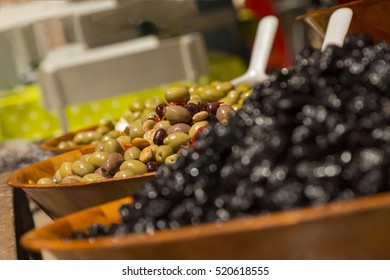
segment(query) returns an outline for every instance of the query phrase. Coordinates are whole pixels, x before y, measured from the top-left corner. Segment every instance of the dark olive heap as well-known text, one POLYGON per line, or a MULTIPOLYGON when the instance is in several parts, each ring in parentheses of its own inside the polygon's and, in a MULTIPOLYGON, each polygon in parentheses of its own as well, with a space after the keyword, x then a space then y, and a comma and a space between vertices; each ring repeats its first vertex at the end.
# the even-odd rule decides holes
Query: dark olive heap
POLYGON ((383 42, 373 44, 367 35, 347 37, 343 48, 332 46, 323 52, 310 48, 304 50, 297 56, 295 67, 271 73, 269 81, 255 87, 252 94, 228 124, 215 124, 205 129, 198 137, 194 148, 186 152, 171 166, 162 166, 158 171, 158 178, 145 184, 134 196, 134 203, 121 206, 119 210, 124 222, 106 227, 96 224, 91 225, 87 233, 75 232, 73 237, 80 238, 111 234, 117 235, 142 232, 152 233, 157 230, 172 229, 185 225, 223 221, 238 217, 325 203, 330 201, 346 199, 389 191, 390 126, 390 46, 383 42))

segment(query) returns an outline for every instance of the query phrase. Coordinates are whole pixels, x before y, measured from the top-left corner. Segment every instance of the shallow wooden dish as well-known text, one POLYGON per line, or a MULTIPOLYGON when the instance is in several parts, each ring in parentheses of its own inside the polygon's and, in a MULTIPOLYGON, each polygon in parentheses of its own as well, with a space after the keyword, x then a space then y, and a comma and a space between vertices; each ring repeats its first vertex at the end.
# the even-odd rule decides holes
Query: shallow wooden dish
POLYGON ((98 126, 99 125, 93 125, 95 126, 86 127, 86 128, 67 133, 58 137, 52 138, 50 138, 44 141, 40 144, 40 148, 45 151, 49 151, 55 154, 59 154, 79 149, 85 147, 90 145, 79 145, 67 148, 62 149, 58 147, 59 142, 73 140, 74 136, 79 132, 87 131, 91 131, 95 130, 98 126))
POLYGON ((117 209, 121 204, 130 202, 131 198, 126 198, 84 210, 62 218, 41 228, 30 231, 21 237, 21 245, 32 251, 49 251, 60 259, 241 259, 245 260, 250 259, 390 259, 390 193, 385 193, 362 198, 328 204, 318 207, 311 207, 233 220, 223 223, 211 223, 195 226, 188 226, 175 230, 160 231, 153 235, 143 234, 132 234, 116 237, 112 236, 95 238, 92 243, 87 240, 63 240, 62 237, 67 237, 75 230, 82 230, 92 223, 111 224, 120 220, 117 209))
POLYGON ((23 189, 31 199, 35 201, 40 207, 46 213, 52 218, 55 219, 80 210, 124 197, 133 195, 138 188, 146 182, 154 178, 157 172, 151 172, 143 175, 139 175, 126 178, 114 178, 93 182, 84 182, 60 185, 56 184, 38 185, 36 183, 41 177, 51 177, 60 166, 62 162, 68 161, 73 162, 77 160, 84 154, 90 153, 94 151, 94 147, 89 146, 81 149, 61 154, 40 162, 30 165, 15 172, 8 178, 7 182, 10 186, 23 189))
POLYGON ((355 1, 347 4, 335 6, 330 8, 314 11, 297 18, 304 20, 322 39, 324 37, 330 16, 336 9, 343 7, 350 7, 353 11, 353 16, 348 33, 354 35, 363 33, 367 33, 371 35, 374 41, 384 40, 390 43, 390 17, 387 15, 390 10, 390 1, 386 0, 363 0, 359 1, 355 1))

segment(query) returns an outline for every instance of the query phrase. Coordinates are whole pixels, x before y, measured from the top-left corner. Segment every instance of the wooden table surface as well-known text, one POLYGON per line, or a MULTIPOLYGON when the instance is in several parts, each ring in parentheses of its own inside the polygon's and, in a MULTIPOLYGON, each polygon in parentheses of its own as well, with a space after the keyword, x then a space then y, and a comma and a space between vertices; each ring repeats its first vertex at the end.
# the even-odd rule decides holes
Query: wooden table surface
POLYGON ((14 220, 13 199, 13 192, 12 187, 8 186, 6 180, 11 173, 1 173, 0 176, 0 260, 13 260, 17 259, 16 245, 15 232, 14 220))

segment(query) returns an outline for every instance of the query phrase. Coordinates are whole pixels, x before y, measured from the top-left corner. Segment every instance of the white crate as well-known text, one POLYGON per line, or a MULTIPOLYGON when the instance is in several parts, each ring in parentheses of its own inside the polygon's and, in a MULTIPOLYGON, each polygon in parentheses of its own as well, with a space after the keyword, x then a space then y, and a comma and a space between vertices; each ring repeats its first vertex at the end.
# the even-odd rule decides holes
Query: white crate
POLYGON ((119 43, 96 48, 88 49, 80 45, 69 46, 52 51, 40 65, 38 79, 43 95, 44 105, 49 109, 55 110, 61 118, 64 131, 68 131, 63 111, 66 106, 79 104, 149 88, 156 87, 160 85, 184 80, 195 82, 202 75, 207 74, 208 66, 207 52, 202 35, 194 33, 159 41, 155 36, 143 37, 119 43))

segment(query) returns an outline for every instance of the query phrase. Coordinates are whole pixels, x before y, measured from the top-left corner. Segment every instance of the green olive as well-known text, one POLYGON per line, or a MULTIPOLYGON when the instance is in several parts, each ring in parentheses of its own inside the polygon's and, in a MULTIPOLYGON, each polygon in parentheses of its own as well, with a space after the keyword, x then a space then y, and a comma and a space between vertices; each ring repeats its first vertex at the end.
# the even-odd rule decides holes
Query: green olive
POLYGON ((153 128, 154 129, 151 129, 145 132, 143 136, 143 138, 149 142, 151 144, 153 144, 154 134, 155 134, 157 130, 153 128))
POLYGON ((110 153, 115 152, 121 153, 123 152, 123 148, 121 144, 115 139, 111 138, 112 139, 108 139, 104 144, 104 152, 110 153))
POLYGON ((208 119, 209 115, 210 114, 206 111, 201 111, 197 113, 192 117, 193 121, 197 122, 202 121, 208 119))
POLYGON ((142 125, 142 131, 144 134, 148 131, 152 129, 153 129, 153 128, 156 124, 156 122, 154 120, 150 119, 146 120, 142 125))
POLYGON ((81 181, 82 179, 83 178, 77 175, 69 174, 71 175, 68 175, 62 179, 60 183, 62 184, 66 184, 77 183, 81 181))
POLYGON ((63 162, 62 164, 61 162, 60 168, 60 172, 61 178, 65 177, 67 175, 72 174, 72 163, 70 162, 63 162))
POLYGON ((162 120, 164 121, 157 122, 153 129, 156 129, 157 130, 162 128, 166 130, 172 125, 168 122, 170 121, 162 120))
POLYGON ((108 137, 107 141, 110 137, 111 138, 115 139, 120 136, 120 132, 116 130, 112 130, 110 131, 106 134, 103 136, 108 137))
POLYGON ((114 178, 124 178, 134 176, 134 175, 131 170, 121 170, 117 172, 116 172, 113 177, 114 178))
POLYGON ((145 102, 145 108, 150 108, 154 110, 155 110, 155 107, 160 104, 164 102, 159 98, 157 97, 152 97, 154 98, 147 99, 145 102))
POLYGON ((152 160, 153 160, 154 156, 153 150, 149 146, 145 148, 141 151, 139 159, 141 162, 146 163, 152 160))
POLYGON ((185 87, 171 87, 166 91, 165 96, 166 101, 169 103, 173 102, 174 103, 181 103, 185 104, 190 98, 190 94, 187 88, 185 87))
POLYGON ((96 143, 95 146, 95 151, 104 151, 104 142, 100 141, 96 143))
POLYGON ((113 120, 105 119, 100 119, 99 124, 97 124, 101 127, 106 127, 110 129, 108 130, 113 130, 115 128, 115 124, 113 120))
POLYGON ((86 161, 82 160, 79 160, 72 163, 72 173, 81 177, 85 176, 87 174, 92 173, 95 171, 95 167, 90 163, 86 161))
POLYGON ((70 147, 72 146, 70 146, 68 141, 60 141, 57 146, 57 147, 61 149, 65 149, 70 147))
POLYGON ((155 119, 157 115, 157 114, 154 109, 146 109, 143 113, 141 117, 141 123, 143 124, 145 121, 150 120, 155 120, 155 119))
POLYGON ((204 103, 204 99, 200 96, 194 95, 196 96, 191 96, 190 100, 186 103, 192 103, 198 105, 202 105, 204 103))
POLYGON ((180 149, 181 146, 186 144, 190 139, 190 137, 188 134, 181 132, 177 132, 170 134, 165 138, 164 139, 164 144, 167 145, 171 146, 174 152, 175 152, 180 149))
POLYGON ((39 185, 54 184, 55 182, 54 183, 53 179, 45 177, 40 179, 39 179, 37 183, 39 185))
POLYGON ((125 154, 124 155, 124 160, 130 160, 139 159, 141 151, 140 149, 134 146, 126 150, 125 154))
POLYGON ((110 127, 104 126, 99 126, 96 130, 96 132, 102 135, 104 135, 111 131, 113 129, 108 128, 110 127))
POLYGON ((116 139, 118 142, 122 147, 123 149, 126 145, 127 144, 131 143, 131 139, 130 136, 126 135, 122 135, 117 138, 116 139))
POLYGON ((166 111, 165 115, 166 119, 171 123, 169 124, 182 123, 187 123, 191 122, 192 118, 191 114, 190 113, 187 109, 182 106, 176 105, 169 105, 166 107, 166 111))
POLYGON ((196 122, 191 128, 189 132, 189 134, 188 134, 191 139, 196 135, 199 129, 208 125, 208 121, 202 121, 200 122, 196 122))
POLYGON ((237 103, 240 97, 240 93, 235 90, 231 90, 226 96, 227 97, 222 98, 220 101, 224 103, 233 105, 233 104, 237 103))
POLYGON ((121 164, 120 168, 121 172, 123 170, 130 170, 132 174, 133 175, 137 175, 144 174, 148 172, 146 165, 142 162, 138 160, 127 160, 129 161, 125 161, 121 164))
POLYGON ((215 87, 208 86, 201 92, 201 96, 205 101, 212 102, 218 101, 227 95, 226 94, 224 91, 216 89, 215 87))
POLYGON ((131 123, 131 124, 129 132, 132 139, 142 137, 143 135, 142 124, 140 119, 138 119, 131 123))
POLYGON ((81 160, 88 161, 89 157, 90 157, 90 153, 85 154, 81 155, 79 159, 81 160))
POLYGON ((62 179, 60 172, 60 169, 58 169, 55 173, 53 177, 53 181, 57 183, 59 183, 62 179))
POLYGON ((89 157, 87 161, 91 164, 96 168, 99 168, 102 164, 105 158, 107 157, 108 153, 106 152, 93 152, 89 157))
POLYGON ((127 111, 123 116, 124 119, 129 123, 131 123, 137 119, 137 117, 135 113, 130 111, 127 111))
POLYGON ((176 161, 179 157, 181 155, 177 154, 173 154, 171 155, 166 158, 164 163, 168 165, 171 165, 176 162, 176 161))
POLYGON ((94 131, 86 131, 85 134, 85 144, 88 144, 95 140, 99 140, 101 138, 102 134, 98 132, 94 131))
POLYGON ((129 105, 129 110, 136 112, 134 111, 140 111, 144 110, 145 106, 143 102, 138 100, 133 100, 129 105))
POLYGON ((234 89, 234 86, 230 83, 232 82, 226 81, 224 82, 219 83, 216 85, 216 89, 219 90, 220 90, 226 93, 234 89))
POLYGON ((95 173, 90 173, 92 174, 88 174, 83 177, 82 177, 81 181, 84 182, 88 182, 104 180, 105 179, 101 174, 95 173))
POLYGON ((239 84, 241 85, 237 86, 235 90, 240 93, 248 91, 251 91, 251 88, 249 84, 239 84))
POLYGON ((174 152, 171 146, 167 145, 162 145, 158 147, 155 154, 156 160, 159 163, 164 163, 166 158, 174 153, 174 152))
POLYGON ((79 132, 74 135, 73 140, 75 144, 80 145, 86 144, 85 137, 85 136, 84 132, 79 132))

